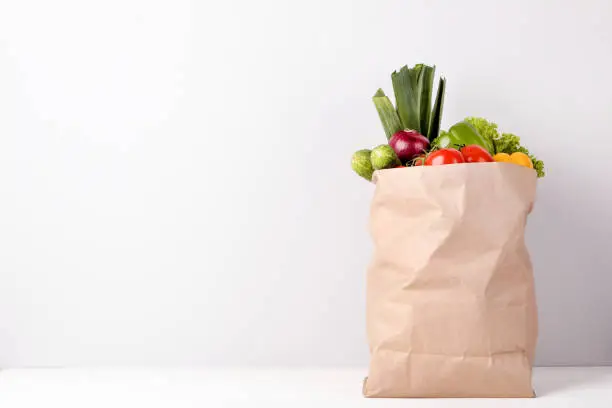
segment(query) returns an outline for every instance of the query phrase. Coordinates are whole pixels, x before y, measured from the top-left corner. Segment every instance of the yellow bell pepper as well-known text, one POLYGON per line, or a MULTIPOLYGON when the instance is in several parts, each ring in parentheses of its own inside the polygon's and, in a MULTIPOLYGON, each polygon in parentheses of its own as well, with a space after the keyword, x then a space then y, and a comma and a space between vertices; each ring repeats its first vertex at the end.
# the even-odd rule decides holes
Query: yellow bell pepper
POLYGON ((516 164, 520 165, 533 169, 533 164, 531 160, 527 154, 520 152, 515 152, 510 155, 510 157, 512 162, 516 164))
POLYGON ((506 153, 498 153, 493 156, 494 161, 499 162, 508 162, 508 163, 512 162, 510 155, 506 153))
POLYGON ((493 157, 494 161, 499 162, 504 162, 511 163, 524 166, 533 169, 533 164, 529 156, 524 153, 520 152, 515 152, 510 155, 506 153, 498 153, 493 157))

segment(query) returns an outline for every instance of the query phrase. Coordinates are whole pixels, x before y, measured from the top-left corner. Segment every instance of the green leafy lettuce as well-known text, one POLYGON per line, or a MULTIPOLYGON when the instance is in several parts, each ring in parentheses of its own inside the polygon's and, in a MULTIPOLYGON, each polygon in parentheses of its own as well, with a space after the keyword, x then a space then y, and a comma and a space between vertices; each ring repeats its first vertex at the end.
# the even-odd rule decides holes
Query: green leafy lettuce
POLYGON ((520 145, 520 138, 516 135, 509 133, 500 133, 497 124, 490 122, 483 118, 473 117, 468 117, 464 119, 474 126, 481 135, 488 138, 492 141, 495 148, 495 153, 505 153, 510 154, 516 152, 521 152, 527 154, 530 158, 537 173, 540 178, 545 176, 544 163, 529 152, 528 149, 520 145))

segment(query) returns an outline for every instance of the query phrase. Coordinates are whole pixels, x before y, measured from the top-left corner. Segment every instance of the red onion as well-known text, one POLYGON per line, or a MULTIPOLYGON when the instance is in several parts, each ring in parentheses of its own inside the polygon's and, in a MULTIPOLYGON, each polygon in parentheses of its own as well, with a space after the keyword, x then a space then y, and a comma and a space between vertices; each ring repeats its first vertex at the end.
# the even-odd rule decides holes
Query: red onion
POLYGON ((407 162, 424 153, 429 147, 429 140, 415 130, 405 129, 407 130, 400 130, 393 135, 389 141, 389 145, 393 148, 399 158, 403 162, 407 162))

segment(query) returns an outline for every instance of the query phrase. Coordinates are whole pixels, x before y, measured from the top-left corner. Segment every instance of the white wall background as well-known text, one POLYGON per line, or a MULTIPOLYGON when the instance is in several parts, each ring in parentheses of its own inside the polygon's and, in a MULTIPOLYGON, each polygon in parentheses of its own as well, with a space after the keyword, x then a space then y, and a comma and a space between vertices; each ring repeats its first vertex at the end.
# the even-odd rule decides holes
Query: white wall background
POLYGON ((370 98, 379 85, 391 92, 389 73, 405 63, 432 62, 449 78, 444 123, 445 127, 467 115, 483 115, 517 134, 547 162, 548 176, 539 186, 539 203, 529 222, 528 239, 536 269, 541 316, 540 364, 612 364, 612 194, 609 178, 612 143, 612 5, 608 0, 536 1, 530 0, 312 1, 62 0, 4 0, 0 2, 0 366, 115 364, 166 364, 363 365, 368 360, 364 324, 364 272, 371 250, 366 228, 372 187, 352 174, 348 162, 354 150, 384 142, 384 136, 370 98))

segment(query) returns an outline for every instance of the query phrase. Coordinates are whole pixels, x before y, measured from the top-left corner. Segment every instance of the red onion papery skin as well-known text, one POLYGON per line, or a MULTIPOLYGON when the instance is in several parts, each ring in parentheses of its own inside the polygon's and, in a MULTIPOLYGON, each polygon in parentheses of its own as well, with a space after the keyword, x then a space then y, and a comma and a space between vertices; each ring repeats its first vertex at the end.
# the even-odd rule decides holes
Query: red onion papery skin
POLYGON ((389 141, 389 145, 393 148, 399 158, 403 163, 411 160, 419 155, 424 153, 429 147, 429 140, 425 137, 416 131, 408 129, 396 132, 389 141))

